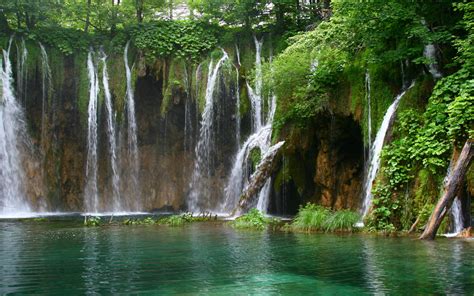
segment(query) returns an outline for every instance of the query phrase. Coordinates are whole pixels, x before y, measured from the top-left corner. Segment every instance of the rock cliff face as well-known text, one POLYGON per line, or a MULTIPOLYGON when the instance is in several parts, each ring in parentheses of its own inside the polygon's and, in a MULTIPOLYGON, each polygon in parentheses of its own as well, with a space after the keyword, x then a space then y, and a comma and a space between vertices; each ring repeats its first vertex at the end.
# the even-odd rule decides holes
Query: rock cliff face
POLYGON ((295 214, 299 205, 308 202, 317 203, 335 209, 350 208, 356 210, 359 206, 364 174, 364 149, 360 126, 350 116, 322 113, 313 123, 310 128, 298 132, 292 131, 283 154, 283 159, 278 172, 274 177, 274 197, 271 202, 270 211, 276 214, 295 214))
MULTIPOLYGON (((207 83, 206 61, 199 71, 196 66, 187 68, 185 75, 170 67, 170 61, 157 61, 154 66, 139 60, 134 81, 140 169, 140 193, 144 211, 185 209, 196 159, 195 148, 199 135, 202 105, 202 97, 207 83)), ((87 146, 87 111, 88 84, 84 58, 60 56, 53 69, 54 89, 47 102, 45 121, 46 133, 42 141, 42 82, 40 61, 33 63, 27 77, 26 87, 28 91, 24 99, 29 131, 32 136, 35 153, 25 166, 28 179, 28 195, 33 203, 50 211, 83 211, 87 146)), ((310 201, 337 209, 358 207, 363 176, 364 154, 361 129, 350 113, 346 110, 332 114, 328 111, 324 112, 305 130, 291 129, 282 132, 281 139, 286 141, 273 173, 269 212, 275 214, 294 214, 300 205, 310 201)), ((238 87, 235 69, 223 69, 218 79, 214 104, 215 108, 212 132, 213 144, 209 147, 211 158, 211 178, 205 180, 209 195, 207 207, 217 205, 224 199, 224 189, 228 179, 234 156, 238 149, 236 131, 240 116, 241 141, 245 140, 251 126, 244 75, 240 77, 238 87), (236 101, 237 87, 239 88, 241 114, 237 113, 236 101)), ((124 122, 124 93, 126 82, 120 80, 111 82, 117 122, 120 171, 122 180, 121 191, 126 204, 137 198, 128 185, 126 172, 128 167, 126 154, 127 128, 124 122)), ((102 204, 112 201, 112 174, 108 152, 106 128, 106 110, 104 104, 99 103, 99 141, 98 186, 102 204)), ((118 57, 110 62, 111 79, 124 76, 119 74, 123 65, 118 57)))

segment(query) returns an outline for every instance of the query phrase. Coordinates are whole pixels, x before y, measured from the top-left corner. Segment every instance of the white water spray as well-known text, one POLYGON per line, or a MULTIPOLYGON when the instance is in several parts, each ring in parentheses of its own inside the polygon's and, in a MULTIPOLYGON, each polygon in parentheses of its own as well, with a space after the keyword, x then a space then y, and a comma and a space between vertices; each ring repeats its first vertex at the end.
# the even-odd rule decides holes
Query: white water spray
POLYGON ((3 66, 0 58, 0 82, 1 86, 0 101, 0 215, 12 215, 19 216, 31 211, 24 191, 24 183, 25 179, 20 152, 22 142, 26 136, 26 126, 23 111, 15 98, 13 85, 12 70, 12 66, 10 60, 10 52, 12 40, 11 39, 7 50, 3 50, 3 66))
POLYGON ((102 60, 103 67, 102 80, 104 91, 107 121, 107 134, 109 142, 109 149, 110 161, 112 172, 112 191, 113 211, 118 212, 123 211, 121 202, 120 187, 120 177, 118 165, 117 149, 116 136, 116 126, 112 103, 112 99, 110 90, 109 85, 109 78, 108 74, 106 58, 105 53, 102 52, 103 57, 102 60))
POLYGON ((97 115, 99 88, 99 82, 97 68, 94 62, 92 50, 88 54, 87 64, 89 83, 89 88, 88 121, 87 161, 86 166, 86 183, 84 203, 85 203, 85 210, 90 213, 97 213, 99 209, 98 182, 97 178, 98 172, 97 164, 98 158, 98 120, 97 115))
POLYGON ((128 53, 130 41, 126 45, 124 52, 124 61, 126 70, 127 98, 127 108, 128 130, 128 154, 130 170, 131 191, 135 198, 134 201, 135 210, 141 210, 142 207, 139 183, 139 174, 140 170, 139 163, 139 153, 137 135, 137 127, 135 111, 135 104, 134 93, 132 85, 132 79, 131 70, 128 61, 128 53))

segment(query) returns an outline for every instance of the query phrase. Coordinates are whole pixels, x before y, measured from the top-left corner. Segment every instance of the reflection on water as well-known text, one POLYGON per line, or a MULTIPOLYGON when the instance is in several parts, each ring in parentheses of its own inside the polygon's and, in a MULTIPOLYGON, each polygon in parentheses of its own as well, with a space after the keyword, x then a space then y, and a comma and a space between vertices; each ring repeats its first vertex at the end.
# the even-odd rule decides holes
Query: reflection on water
POLYGON ((379 238, 360 235, 342 236, 317 234, 313 235, 247 231, 237 231, 219 224, 198 224, 180 228, 170 228, 162 226, 104 226, 97 228, 82 228, 79 221, 71 221, 39 224, 28 223, 0 222, 0 257, 1 263, 0 294, 12 293, 63 294, 74 292, 81 294, 137 293, 158 294, 229 294, 233 295, 252 294, 337 294, 344 295, 385 294, 467 294, 474 290, 474 245, 472 240, 456 240, 440 239, 435 242, 425 242, 404 238, 379 238))

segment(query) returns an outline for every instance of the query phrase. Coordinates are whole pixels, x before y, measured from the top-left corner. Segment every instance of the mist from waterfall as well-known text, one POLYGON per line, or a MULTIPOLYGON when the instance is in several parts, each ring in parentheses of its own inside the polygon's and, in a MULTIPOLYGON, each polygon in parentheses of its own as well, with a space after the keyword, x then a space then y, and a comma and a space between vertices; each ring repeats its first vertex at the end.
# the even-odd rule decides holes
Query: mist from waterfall
POLYGON ((0 107, 0 206, 0 215, 9 215, 20 216, 26 214, 31 211, 26 197, 24 188, 25 182, 25 174, 22 166, 21 149, 25 142, 27 136, 26 131, 26 126, 24 113, 15 96, 15 91, 13 85, 12 67, 10 59, 10 51, 13 39, 10 39, 9 45, 7 50, 3 50, 3 63, 0 62, 1 66, 0 73, 1 92, 0 107))
POLYGON ((188 210, 193 211, 208 210, 208 201, 209 195, 208 180, 211 176, 211 153, 213 146, 213 136, 214 104, 214 94, 221 67, 228 58, 228 54, 223 50, 223 55, 215 65, 213 61, 210 62, 205 96, 205 107, 202 116, 199 135, 199 139, 195 151, 196 158, 191 183, 190 193, 187 202, 188 210))
POLYGON ((140 191, 139 172, 140 174, 139 154, 137 134, 137 126, 135 108, 135 102, 131 70, 128 60, 128 52, 130 44, 130 40, 126 45, 124 52, 124 59, 126 74, 126 84, 127 88, 126 95, 127 102, 126 102, 128 126, 127 137, 128 135, 128 155, 129 171, 130 191, 134 196, 133 205, 135 210, 138 211, 142 210, 142 204, 140 191))
POLYGON ((98 173, 98 107, 99 85, 97 66, 94 62, 93 52, 89 50, 87 61, 87 65, 89 84, 88 122, 87 145, 86 179, 84 202, 86 212, 93 213, 99 213, 98 173))
MULTIPOLYGON (((400 102, 403 97, 408 89, 404 89, 395 99, 394 102, 390 105, 385 114, 381 125, 378 131, 375 139, 370 149, 370 153, 369 164, 367 174, 365 177, 363 201, 361 209, 362 218, 366 216, 371 206, 372 202, 372 193, 373 183, 377 175, 378 170, 380 166, 381 157, 381 153, 384 145, 386 135, 388 131, 397 109, 400 102)), ((412 84, 409 88, 410 88, 414 85, 412 84)))

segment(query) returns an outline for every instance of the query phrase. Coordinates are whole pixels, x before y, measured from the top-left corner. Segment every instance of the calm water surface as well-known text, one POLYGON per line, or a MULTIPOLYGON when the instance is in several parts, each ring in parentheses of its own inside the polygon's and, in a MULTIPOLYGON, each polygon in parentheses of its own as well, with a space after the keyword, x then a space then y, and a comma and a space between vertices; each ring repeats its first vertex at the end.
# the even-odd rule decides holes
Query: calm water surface
POLYGON ((266 232, 238 231, 219 224, 196 224, 180 228, 169 228, 165 226, 107 226, 95 228, 83 228, 77 221, 40 223, 0 222, 0 294, 98 294, 121 293, 162 294, 218 294, 227 295, 258 294, 318 294, 359 295, 379 293, 402 294, 474 294, 474 241, 440 239, 435 242, 426 242, 405 238, 381 238, 359 235, 346 236, 293 234, 266 232))

